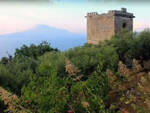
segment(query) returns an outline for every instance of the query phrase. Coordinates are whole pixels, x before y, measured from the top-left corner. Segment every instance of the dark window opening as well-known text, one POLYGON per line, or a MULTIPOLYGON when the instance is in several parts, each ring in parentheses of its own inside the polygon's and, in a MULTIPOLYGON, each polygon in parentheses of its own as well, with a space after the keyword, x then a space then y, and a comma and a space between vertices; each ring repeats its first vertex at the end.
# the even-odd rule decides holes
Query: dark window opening
POLYGON ((126 23, 123 23, 122 26, 123 29, 125 29, 127 25, 126 23))

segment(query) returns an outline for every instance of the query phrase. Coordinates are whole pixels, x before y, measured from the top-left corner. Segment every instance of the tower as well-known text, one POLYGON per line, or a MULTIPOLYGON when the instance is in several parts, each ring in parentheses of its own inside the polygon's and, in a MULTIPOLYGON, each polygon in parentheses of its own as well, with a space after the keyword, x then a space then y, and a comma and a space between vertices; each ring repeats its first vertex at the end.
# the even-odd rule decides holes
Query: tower
POLYGON ((87 19, 87 37, 88 43, 94 44, 98 44, 101 41, 108 40, 114 35, 120 32, 124 29, 128 30, 129 31, 133 31, 133 18, 136 17, 132 14, 134 13, 128 13, 126 8, 122 8, 121 10, 111 10, 107 13, 102 14, 98 14, 97 12, 88 13, 86 17, 87 19))

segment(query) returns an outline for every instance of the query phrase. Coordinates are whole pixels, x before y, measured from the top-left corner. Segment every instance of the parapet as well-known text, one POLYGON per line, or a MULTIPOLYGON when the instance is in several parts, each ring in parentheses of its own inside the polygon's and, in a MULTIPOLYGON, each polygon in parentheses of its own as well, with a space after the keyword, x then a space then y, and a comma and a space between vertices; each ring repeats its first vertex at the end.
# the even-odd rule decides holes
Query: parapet
POLYGON ((135 18, 136 17, 132 14, 134 13, 130 13, 126 11, 128 10, 125 8, 121 8, 121 10, 109 10, 108 13, 99 14, 96 12, 87 13, 87 16, 84 17, 92 17, 99 16, 106 15, 109 16, 107 15, 119 16, 131 18, 135 18))
POLYGON ((125 8, 121 8, 121 10, 111 10, 107 13, 109 14, 113 14, 115 16, 119 16, 131 18, 135 18, 136 17, 132 14, 134 13, 130 13, 126 11, 128 10, 125 8))
POLYGON ((86 18, 87 17, 97 16, 99 14, 96 12, 90 12, 92 13, 87 13, 87 14, 86 18))

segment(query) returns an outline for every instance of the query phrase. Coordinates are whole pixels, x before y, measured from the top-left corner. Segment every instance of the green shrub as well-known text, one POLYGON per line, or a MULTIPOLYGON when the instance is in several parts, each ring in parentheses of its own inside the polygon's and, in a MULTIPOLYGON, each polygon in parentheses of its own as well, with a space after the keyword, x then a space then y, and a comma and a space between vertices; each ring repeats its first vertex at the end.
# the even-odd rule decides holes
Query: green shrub
POLYGON ((39 64, 40 72, 43 72, 40 74, 44 75, 48 75, 49 72, 46 72, 50 70, 46 68, 49 68, 50 65, 55 68, 56 71, 58 76, 63 77, 66 75, 65 68, 65 61, 66 57, 61 53, 57 52, 49 52, 51 53, 47 53, 40 57, 39 58, 39 64))
POLYGON ((61 78, 57 77, 57 73, 51 65, 48 66, 44 64, 43 64, 39 66, 39 71, 41 74, 37 76, 38 75, 33 75, 30 80, 30 82, 27 86, 22 89, 22 96, 23 100, 28 100, 29 102, 30 103, 28 107, 31 107, 33 110, 34 108, 36 112, 41 113, 47 113, 62 112, 64 109, 67 102, 68 94, 67 95, 67 90, 64 85, 65 85, 65 79, 59 79, 61 78), (43 76, 42 72, 44 72, 45 73, 45 76, 43 76), (47 73, 46 74, 45 71, 45 69, 47 69, 47 73), (46 68, 43 70, 44 66, 46 68))
MULTIPOLYGON (((67 58, 68 59, 77 67, 81 70, 81 73, 85 75, 86 76, 87 76, 91 74, 96 68, 98 64, 98 55, 100 52, 101 51, 100 48, 94 47, 96 46, 88 47, 84 46, 86 47, 77 47, 73 49, 68 50, 70 51, 65 52, 65 55, 67 58)), ((88 77, 84 77, 86 78, 88 77)))
POLYGON ((16 57, 23 57, 21 56, 28 57, 37 58, 37 57, 42 55, 47 52, 56 51, 58 51, 58 49, 55 49, 51 48, 50 44, 47 42, 45 41, 40 44, 38 45, 31 44, 28 48, 28 46, 24 45, 19 49, 16 49, 15 56, 16 57))

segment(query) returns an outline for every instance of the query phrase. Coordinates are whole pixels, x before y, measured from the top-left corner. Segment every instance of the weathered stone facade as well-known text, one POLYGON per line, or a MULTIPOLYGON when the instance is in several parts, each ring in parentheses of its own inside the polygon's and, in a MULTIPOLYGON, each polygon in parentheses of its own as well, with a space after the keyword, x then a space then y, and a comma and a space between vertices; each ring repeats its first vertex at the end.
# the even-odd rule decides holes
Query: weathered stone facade
POLYGON ((126 29, 130 31, 133 31, 133 20, 134 16, 133 13, 128 13, 125 8, 120 9, 122 10, 110 10, 107 14, 103 13, 105 14, 99 14, 96 12, 88 13, 86 17, 87 17, 87 37, 88 43, 94 44, 98 44, 101 41, 108 40, 114 35, 124 29, 126 29))

